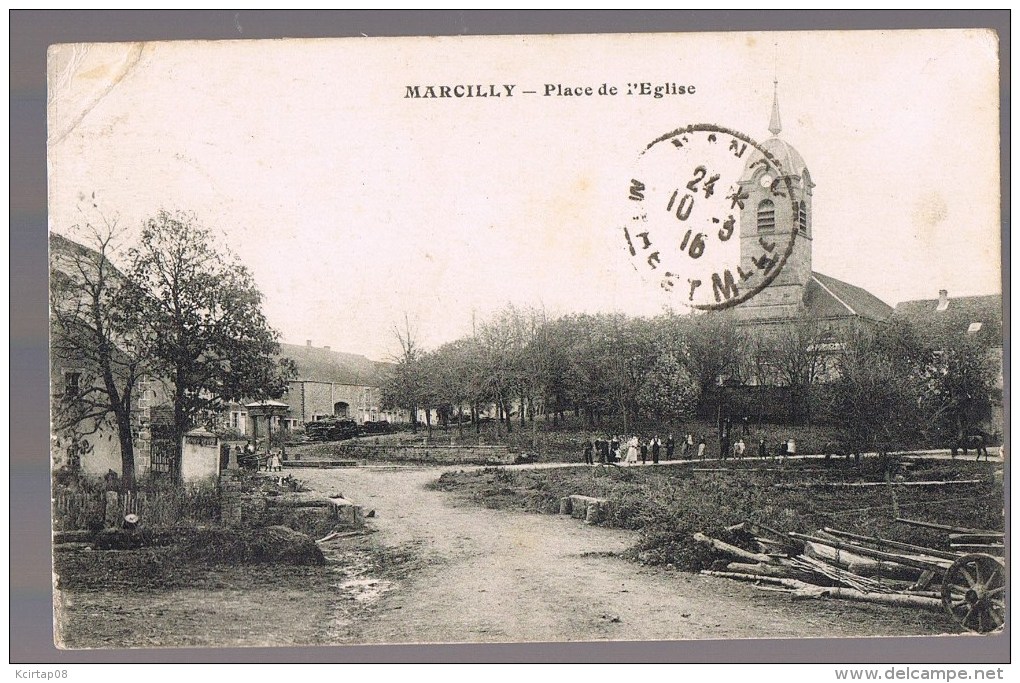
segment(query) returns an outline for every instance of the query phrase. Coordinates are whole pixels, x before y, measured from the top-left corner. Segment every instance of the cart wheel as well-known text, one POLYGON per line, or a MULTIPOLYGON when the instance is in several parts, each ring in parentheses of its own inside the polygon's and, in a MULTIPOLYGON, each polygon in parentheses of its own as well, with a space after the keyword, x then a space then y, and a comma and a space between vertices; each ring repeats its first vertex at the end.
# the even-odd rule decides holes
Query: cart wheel
POLYGON ((1001 628, 1005 620, 1005 587, 1004 564, 997 558, 984 554, 971 554, 957 559, 946 572, 942 587, 942 602, 947 611, 954 620, 968 630, 980 632, 989 632, 1001 628))

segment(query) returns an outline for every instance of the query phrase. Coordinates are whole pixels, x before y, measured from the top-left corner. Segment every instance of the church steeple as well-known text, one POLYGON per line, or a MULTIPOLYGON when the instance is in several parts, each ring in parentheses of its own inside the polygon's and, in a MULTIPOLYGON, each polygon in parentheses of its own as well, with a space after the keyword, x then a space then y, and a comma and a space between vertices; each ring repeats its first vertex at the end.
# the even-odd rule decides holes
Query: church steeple
POLYGON ((774 97, 770 122, 769 126, 769 130, 774 136, 778 136, 782 129, 781 124, 778 101, 778 80, 774 80, 774 97))

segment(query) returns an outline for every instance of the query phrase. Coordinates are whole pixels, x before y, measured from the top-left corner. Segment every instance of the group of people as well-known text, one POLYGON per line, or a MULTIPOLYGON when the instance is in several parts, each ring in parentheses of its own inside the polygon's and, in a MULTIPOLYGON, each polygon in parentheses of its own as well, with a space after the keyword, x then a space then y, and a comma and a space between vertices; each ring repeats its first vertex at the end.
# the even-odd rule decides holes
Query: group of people
POLYGON ((664 441, 657 435, 651 438, 597 435, 583 442, 582 451, 585 464, 633 465, 639 463, 646 464, 650 459, 653 464, 658 464, 660 459, 674 460, 679 445, 681 458, 688 459, 697 451, 699 457, 704 457, 705 449, 705 442, 703 438, 695 445, 694 434, 687 434, 678 442, 671 433, 664 441))
MULTIPOLYGON (((586 464, 632 465, 637 463, 646 464, 650 459, 653 465, 659 463, 661 458, 673 461, 679 447, 679 459, 706 459, 708 456, 705 437, 695 439, 695 434, 687 433, 678 442, 671 433, 663 442, 657 435, 651 438, 597 435, 582 442, 582 454, 586 464)), ((749 446, 742 437, 731 443, 728 429, 724 429, 720 435, 718 457, 723 460, 730 458, 743 459, 746 455, 750 458, 749 446)), ((775 451, 769 449, 764 438, 761 438, 757 448, 757 457, 767 458, 774 454, 783 457, 796 454, 796 443, 792 438, 779 444, 775 451)))
POLYGON ((260 456, 252 442, 248 441, 244 447, 237 445, 235 447, 235 458, 240 468, 255 471, 261 470, 264 459, 266 471, 282 471, 282 461, 280 449, 271 449, 268 454, 264 456, 260 456))

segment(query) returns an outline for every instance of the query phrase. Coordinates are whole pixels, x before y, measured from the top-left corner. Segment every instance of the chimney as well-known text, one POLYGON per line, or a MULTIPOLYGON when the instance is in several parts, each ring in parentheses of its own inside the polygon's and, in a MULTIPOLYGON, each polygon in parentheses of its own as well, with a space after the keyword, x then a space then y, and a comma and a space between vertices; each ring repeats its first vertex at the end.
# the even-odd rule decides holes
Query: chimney
POLYGON ((306 345, 307 347, 311 347, 312 345, 312 340, 308 339, 307 341, 306 339, 306 345))
POLYGON ((939 289, 939 299, 936 311, 944 311, 948 308, 949 302, 948 297, 948 293, 946 289, 939 289))

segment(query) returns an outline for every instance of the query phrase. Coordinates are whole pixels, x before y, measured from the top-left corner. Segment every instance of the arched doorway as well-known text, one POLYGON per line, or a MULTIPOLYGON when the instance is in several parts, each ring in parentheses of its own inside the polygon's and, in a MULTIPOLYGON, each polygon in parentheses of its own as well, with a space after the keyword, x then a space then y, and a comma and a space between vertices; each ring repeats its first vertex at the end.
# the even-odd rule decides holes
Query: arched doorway
POLYGON ((333 407, 335 417, 345 418, 349 417, 349 403, 341 401, 335 403, 333 407))

